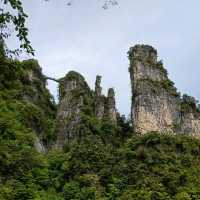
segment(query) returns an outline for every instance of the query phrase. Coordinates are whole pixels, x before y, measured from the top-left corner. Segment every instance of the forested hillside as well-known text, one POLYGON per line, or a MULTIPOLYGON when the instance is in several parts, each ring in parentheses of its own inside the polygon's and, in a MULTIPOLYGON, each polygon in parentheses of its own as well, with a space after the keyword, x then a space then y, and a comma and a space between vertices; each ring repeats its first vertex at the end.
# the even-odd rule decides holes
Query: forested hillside
POLYGON ((133 132, 129 122, 122 117, 118 116, 118 127, 113 127, 109 120, 104 119, 100 125, 95 119, 89 118, 86 125, 88 129, 92 129, 77 140, 75 140, 65 146, 63 150, 58 151, 51 147, 56 139, 55 124, 55 118, 57 107, 52 97, 46 87, 46 80, 38 64, 35 60, 23 61, 12 60, 1 55, 0 66, 0 200, 69 200, 122 200, 196 200, 200 199, 200 141, 196 139, 182 135, 177 136, 169 135, 162 135, 158 133, 151 133, 144 135, 138 135, 133 132), (41 142, 48 151, 42 151, 43 146, 36 146, 41 142))

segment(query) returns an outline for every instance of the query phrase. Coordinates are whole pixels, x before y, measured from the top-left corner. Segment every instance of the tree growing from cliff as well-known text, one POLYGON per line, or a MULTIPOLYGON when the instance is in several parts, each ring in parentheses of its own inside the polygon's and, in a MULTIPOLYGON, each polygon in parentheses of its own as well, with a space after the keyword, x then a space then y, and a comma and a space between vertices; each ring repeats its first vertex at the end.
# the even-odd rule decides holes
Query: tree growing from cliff
MULTIPOLYGON (((28 29, 25 24, 28 16, 25 12, 23 8, 22 1, 20 0, 0 0, 0 42, 5 44, 4 45, 5 51, 7 55, 18 55, 23 51, 31 55, 34 55, 34 50, 28 38, 28 29), (12 50, 6 47, 6 44, 3 42, 7 40, 7 39, 11 37, 11 36, 15 37, 18 39, 19 43, 19 47, 16 49, 12 50)), ((106 9, 110 6, 118 5, 116 0, 104 0, 103 4, 103 8, 106 9)), ((72 5, 72 4, 74 0, 64 0, 62 1, 66 1, 68 6, 72 5)), ((49 0, 44 0, 47 1, 51 1, 49 0)))

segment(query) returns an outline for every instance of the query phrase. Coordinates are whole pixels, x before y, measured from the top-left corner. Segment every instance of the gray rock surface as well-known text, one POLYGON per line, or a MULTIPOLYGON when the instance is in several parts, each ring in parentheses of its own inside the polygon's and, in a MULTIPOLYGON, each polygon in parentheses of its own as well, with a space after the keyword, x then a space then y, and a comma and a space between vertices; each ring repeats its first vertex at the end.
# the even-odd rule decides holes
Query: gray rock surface
POLYGON ((183 111, 182 106, 182 100, 179 94, 173 84, 168 78, 166 69, 163 66, 161 61, 157 61, 157 51, 153 47, 146 45, 137 45, 129 49, 131 50, 128 52, 130 61, 130 69, 129 67, 131 81, 132 91, 132 106, 131 110, 133 125, 136 132, 143 134, 152 131, 157 131, 163 133, 183 133, 191 135, 196 137, 200 137, 200 123, 199 118, 198 111, 194 109, 190 109, 190 112, 183 111))
POLYGON ((97 119, 101 120, 102 119, 104 115, 105 103, 105 96, 102 95, 101 79, 102 77, 98 75, 96 76, 95 89, 95 117, 96 115, 97 119))
POLYGON ((107 101, 107 110, 109 119, 115 123, 117 122, 117 113, 116 108, 115 97, 115 93, 113 88, 109 88, 108 90, 107 101))
POLYGON ((84 107, 84 102, 83 102, 86 95, 90 95, 90 90, 87 84, 84 79, 79 73, 72 71, 70 71, 65 77, 60 80, 59 91, 59 102, 56 120, 56 132, 57 138, 56 145, 55 145, 57 149, 62 149, 66 143, 69 143, 71 139, 76 139, 80 136, 77 135, 81 132, 78 131, 81 120, 81 114, 82 110, 84 107))

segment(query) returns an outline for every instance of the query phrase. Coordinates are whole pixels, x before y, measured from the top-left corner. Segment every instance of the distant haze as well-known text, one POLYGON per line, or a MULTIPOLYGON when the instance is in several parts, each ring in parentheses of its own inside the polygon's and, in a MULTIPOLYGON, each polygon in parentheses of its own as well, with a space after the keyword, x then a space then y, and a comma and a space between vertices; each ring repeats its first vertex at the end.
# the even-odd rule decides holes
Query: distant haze
MULTIPOLYGON (((119 5, 110 8, 106 10, 102 9, 103 1, 97 0, 75 0, 73 6, 67 6, 66 0, 51 0, 49 3, 41 0, 24 0, 25 9, 29 16, 27 23, 30 33, 30 39, 36 51, 36 57, 42 67, 45 74, 57 78, 64 76, 70 70, 74 70, 79 72, 84 76, 91 87, 94 88, 95 76, 98 74, 102 75, 102 86, 105 94, 107 88, 114 87, 116 92, 117 106, 120 112, 129 115, 131 102, 131 92, 129 75, 128 71, 129 63, 127 56, 127 52, 130 46, 137 44, 148 44, 154 46, 158 51, 159 59, 162 59, 169 73, 170 78, 174 81, 179 91, 186 93, 200 99, 200 86, 199 82, 200 66, 200 10, 200 0, 169 0, 165 1, 157 0, 119 0, 119 5)), ((55 83, 50 82, 49 87, 51 91, 55 96, 57 95, 55 83)))

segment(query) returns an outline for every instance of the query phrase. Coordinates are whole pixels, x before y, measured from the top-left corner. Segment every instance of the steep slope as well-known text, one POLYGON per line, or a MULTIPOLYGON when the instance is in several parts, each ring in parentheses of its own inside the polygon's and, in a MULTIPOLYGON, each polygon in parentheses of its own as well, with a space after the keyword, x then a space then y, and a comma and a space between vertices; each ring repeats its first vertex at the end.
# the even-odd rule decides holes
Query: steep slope
POLYGON ((85 130, 87 121, 87 118, 94 117, 94 107, 93 102, 94 104, 93 96, 92 92, 84 79, 79 73, 72 71, 59 81, 59 101, 56 124, 56 133, 57 137, 56 148, 62 149, 66 143, 70 143, 70 140, 76 139, 80 139, 82 135, 86 134, 90 130, 85 130), (85 120, 85 125, 84 123, 85 120))
POLYGON ((1 128, 3 127, 4 133, 14 126, 13 120, 20 126, 24 127, 28 131, 33 133, 29 136, 35 138, 35 144, 36 148, 40 151, 45 151, 49 146, 53 137, 54 121, 56 109, 55 105, 51 96, 49 92, 46 88, 46 81, 42 73, 37 61, 33 60, 29 60, 21 62, 5 58, 0 61, 0 116, 1 128))

